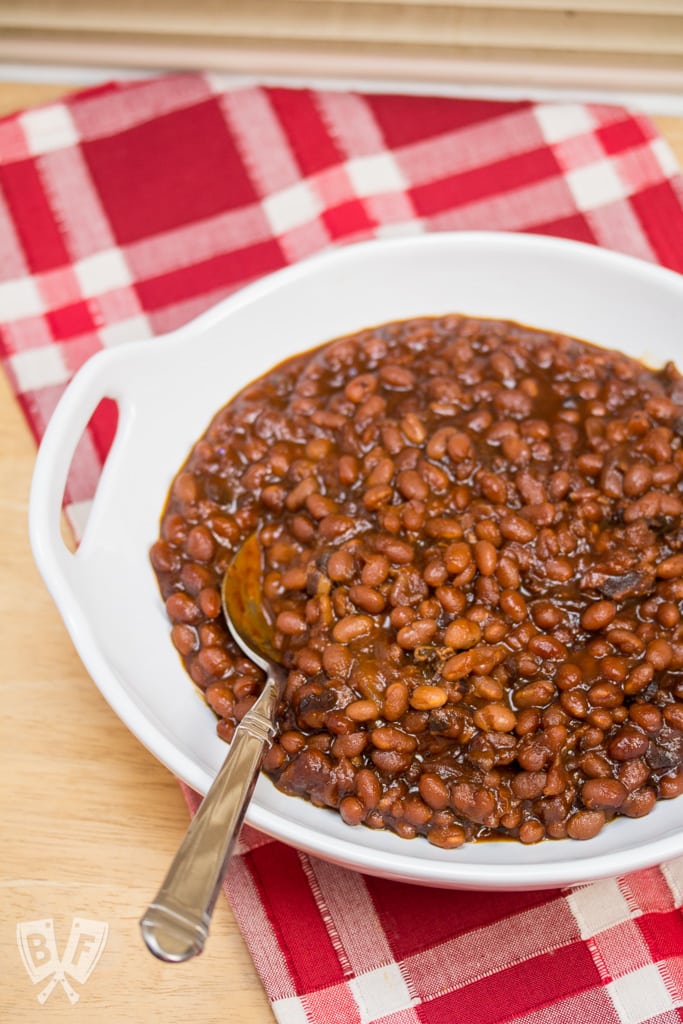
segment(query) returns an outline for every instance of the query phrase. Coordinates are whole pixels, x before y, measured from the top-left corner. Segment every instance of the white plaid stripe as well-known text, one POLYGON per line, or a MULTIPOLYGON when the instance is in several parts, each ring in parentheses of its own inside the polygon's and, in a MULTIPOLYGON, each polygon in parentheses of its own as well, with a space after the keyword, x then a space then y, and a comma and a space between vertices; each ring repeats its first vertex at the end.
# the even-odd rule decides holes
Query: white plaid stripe
POLYGON ((596 966, 602 978, 607 981, 641 968, 652 960, 651 953, 636 921, 631 918, 616 925, 595 933, 587 943, 596 966))
POLYGON ((609 879, 576 889, 566 895, 566 901, 577 922, 581 937, 585 939, 593 936, 602 930, 629 919, 631 915, 629 906, 620 889, 616 879, 609 879))
POLYGON ((390 963, 370 972, 357 976, 349 981, 349 987, 359 1008, 361 1024, 368 1024, 380 1017, 395 1013, 412 1005, 419 1000, 412 998, 398 964, 390 963))
POLYGON ((485 225, 487 229, 510 230, 523 230, 542 222, 547 222, 572 216, 576 211, 564 178, 547 179, 505 194, 486 198, 429 218, 428 223, 432 229, 441 230, 449 229, 476 230, 485 225))
POLYGON ((43 347, 49 347, 54 341, 53 336, 48 323, 44 316, 37 316, 11 322, 2 325, 3 338, 10 353, 16 353, 43 347))
POLYGON ((321 220, 315 220, 306 224, 293 228, 279 238, 278 241, 287 261, 291 263, 308 257, 318 252, 329 244, 330 236, 321 220))
POLYGON ((351 158, 383 153, 386 149, 382 134, 369 106, 361 96, 350 93, 323 92, 316 94, 316 102, 330 134, 334 138, 344 154, 351 158))
POLYGON ((148 317, 143 312, 115 323, 110 323, 99 328, 98 333, 103 346, 108 348, 132 341, 139 341, 153 336, 153 331, 148 317))
POLYGON ((322 212, 322 206, 318 197, 307 181, 302 180, 288 188, 273 193, 263 199, 262 205, 272 231, 276 235, 280 235, 314 219, 322 212))
POLYGON ((551 145, 569 138, 592 132, 595 126, 595 120, 590 111, 585 105, 575 104, 536 104, 533 109, 533 113, 540 127, 544 140, 551 145))
POLYGON ((93 504, 92 500, 87 499, 80 501, 71 501, 65 508, 65 513, 71 528, 75 537, 80 538, 84 536, 88 520, 93 504))
POLYGON ((54 211, 55 218, 62 228, 64 240, 74 260, 84 259, 102 250, 116 248, 116 242, 81 151, 75 148, 45 154, 38 162, 47 197, 54 211))
POLYGON ((496 119, 494 132, 487 122, 470 126, 440 136, 403 147, 394 154, 406 180, 414 187, 494 164, 504 159, 528 152, 543 145, 543 138, 531 111, 524 110, 511 113, 496 119))
POLYGON ((557 143, 553 146, 553 154, 561 168, 565 171, 591 164, 600 160, 604 157, 604 150, 598 138, 593 134, 575 136, 557 143))
POLYGON ((274 1014, 279 1024, 311 1024, 311 1019, 304 1006, 301 1000, 297 995, 283 998, 277 998, 272 1001, 271 1006, 274 1014))
POLYGON ((82 99, 73 109, 74 122, 82 139, 92 140, 127 130, 146 122, 203 101, 211 96, 210 85, 199 76, 179 75, 173 78, 136 82, 122 91, 109 92, 82 99))
POLYGON ((598 244, 605 244, 609 238, 610 244, 622 252, 646 260, 655 261, 655 254, 630 203, 625 199, 586 212, 586 218, 598 244))
POLYGON ((53 270, 37 274, 34 278, 39 289, 46 310, 57 309, 80 301, 81 295, 77 279, 72 266, 61 266, 53 270))
POLYGON ((53 344, 47 347, 35 348, 16 353, 10 357, 10 367, 16 379, 18 388, 21 393, 26 393, 44 388, 48 386, 66 383, 70 376, 70 371, 65 364, 61 349, 53 344))
POLYGON ((621 199, 625 196, 626 191, 612 161, 603 160, 568 171, 565 177, 578 209, 582 211, 590 210, 621 199))
POLYGON ((416 227, 415 233, 419 233, 421 222, 416 216, 414 207, 408 195, 402 192, 395 192, 381 195, 369 196, 365 201, 365 208, 372 219, 383 225, 404 224, 410 222, 414 223, 416 227))
POLYGON ((402 221, 394 223, 385 223, 379 226, 375 232, 376 237, 381 238, 403 237, 407 236, 420 234, 427 230, 427 225, 425 221, 421 219, 402 221))
POLYGON ((353 872, 344 870, 318 859, 311 858, 311 864, 322 900, 330 915, 349 964, 356 975, 371 971, 393 962, 394 958, 389 942, 376 913, 363 876, 353 872), (360 918, 364 923, 362 930, 357 927, 360 918), (374 937, 371 943, 366 940, 369 933, 374 937))
POLYGON ((159 309, 148 312, 147 317, 154 334, 162 334, 174 330, 179 326, 188 322, 223 299, 236 288, 230 287, 218 290, 214 290, 179 302, 166 305, 159 309))
POLYGON ((220 105, 229 127, 233 133, 243 160, 249 170, 250 177, 260 195, 264 196, 294 186, 300 181, 301 172, 286 135, 265 93, 261 90, 254 88, 226 92, 220 99, 220 105))
POLYGON ((240 928, 252 951, 257 950, 256 957, 259 971, 263 977, 267 977, 269 994, 272 1000, 293 1000, 296 994, 296 987, 291 977, 278 942, 260 898, 253 879, 242 858, 236 856, 232 858, 224 888, 239 921, 240 928))
POLYGON ((683 857, 668 862, 661 867, 662 873, 671 891, 676 906, 683 906, 683 857))
POLYGON ((675 1005, 658 969, 655 964, 648 964, 640 969, 615 980, 609 983, 606 988, 618 1014, 621 1024, 641 1024, 659 1015, 675 1009, 675 1005))
POLYGON ((565 900, 559 897, 551 906, 547 904, 521 912, 497 922, 478 928, 409 957, 404 962, 404 971, 412 988, 425 1000, 445 991, 452 991, 529 959, 571 944, 579 938, 577 925, 565 900))
POLYGON ((662 174, 666 178, 678 177, 681 173, 675 156, 668 143, 662 137, 658 137, 650 141, 649 145, 651 150, 661 169, 662 174))
POLYGON ((213 258, 236 247, 240 248, 271 239, 273 235, 260 203, 224 212, 216 216, 127 244, 124 248, 126 261, 135 279, 140 280, 154 277, 213 258))
POLYGON ((118 248, 102 250, 76 262, 73 268, 82 294, 84 298, 92 297, 100 293, 132 284, 133 279, 127 265, 123 252, 118 248))
POLYGON ((45 309, 42 297, 36 282, 33 278, 27 276, 0 283, 0 307, 2 319, 17 320, 40 315, 45 309))
POLYGON ((38 108, 24 112, 19 119, 25 136, 28 149, 31 155, 35 156, 56 150, 76 145, 78 141, 78 132, 73 120, 70 109, 65 104, 55 104, 47 107, 38 108))
POLYGON ((393 154, 389 151, 355 158, 347 163, 346 168, 353 191, 358 197, 365 197, 390 192, 397 192, 405 189, 407 183, 393 154))

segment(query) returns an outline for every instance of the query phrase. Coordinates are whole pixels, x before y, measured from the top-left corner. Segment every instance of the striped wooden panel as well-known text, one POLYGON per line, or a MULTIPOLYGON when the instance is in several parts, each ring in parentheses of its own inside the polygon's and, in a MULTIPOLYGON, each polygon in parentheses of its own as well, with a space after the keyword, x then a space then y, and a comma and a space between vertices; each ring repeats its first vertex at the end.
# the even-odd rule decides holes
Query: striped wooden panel
POLYGON ((415 0, 411 4, 389 0, 165 0, 0 0, 0 59, 113 62, 137 66, 205 66, 240 72, 390 76, 450 80, 528 81, 549 84, 613 85, 619 88, 666 88, 683 90, 683 0, 517 0, 415 0))

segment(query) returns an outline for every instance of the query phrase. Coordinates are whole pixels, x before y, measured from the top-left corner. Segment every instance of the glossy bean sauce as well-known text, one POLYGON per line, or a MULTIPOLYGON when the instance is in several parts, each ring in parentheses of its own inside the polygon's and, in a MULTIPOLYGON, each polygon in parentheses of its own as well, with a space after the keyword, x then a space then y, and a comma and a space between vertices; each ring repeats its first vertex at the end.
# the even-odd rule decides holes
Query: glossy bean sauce
POLYGON ((683 446, 683 380, 671 364, 656 372, 623 355, 510 323, 452 316, 387 323, 286 361, 249 386, 217 413, 173 483, 151 556, 172 626, 170 635, 190 675, 218 717, 218 733, 227 740, 260 691, 262 675, 231 643, 220 613, 219 581, 239 543, 256 528, 264 553, 263 600, 289 673, 278 736, 267 757, 266 770, 282 791, 338 811, 345 821, 454 849, 466 841, 498 835, 533 844, 545 838, 589 839, 617 814, 638 818, 683 790, 683 446))

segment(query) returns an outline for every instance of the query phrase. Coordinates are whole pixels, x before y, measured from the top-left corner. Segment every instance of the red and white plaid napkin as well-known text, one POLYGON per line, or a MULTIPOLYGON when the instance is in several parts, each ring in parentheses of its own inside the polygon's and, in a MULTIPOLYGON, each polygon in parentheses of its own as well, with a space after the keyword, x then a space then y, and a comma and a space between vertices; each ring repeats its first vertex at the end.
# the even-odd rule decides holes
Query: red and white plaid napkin
MULTIPOLYGON (((449 229, 499 229, 553 234, 604 245, 683 272, 683 184, 671 152, 647 119, 615 106, 488 101, 256 87, 227 88, 226 82, 195 74, 105 86, 0 121, 0 353, 28 421, 38 440, 65 385, 76 369, 96 350, 173 329, 250 280, 330 246, 371 237, 449 229)), ((574 1024, 672 1024, 683 1019, 683 860, 576 890, 488 894, 434 890, 371 878, 330 866, 246 829, 225 887, 280 1024, 574 1024)), ((112 408, 104 406, 91 424, 68 489, 73 521, 87 508, 113 428, 112 408)))

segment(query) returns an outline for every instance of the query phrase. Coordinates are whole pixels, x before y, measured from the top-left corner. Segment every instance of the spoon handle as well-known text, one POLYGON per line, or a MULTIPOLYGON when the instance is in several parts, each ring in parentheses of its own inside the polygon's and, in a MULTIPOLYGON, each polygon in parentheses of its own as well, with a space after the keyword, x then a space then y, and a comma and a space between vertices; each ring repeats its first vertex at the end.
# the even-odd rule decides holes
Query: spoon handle
POLYGON ((269 674, 261 695, 236 728, 227 756, 192 821, 158 893, 141 919, 140 926, 145 943, 155 956, 169 962, 185 961, 200 953, 204 947, 212 914, 236 839, 262 763, 275 731, 274 722, 282 684, 277 665, 269 674))

